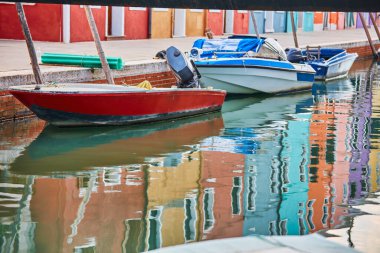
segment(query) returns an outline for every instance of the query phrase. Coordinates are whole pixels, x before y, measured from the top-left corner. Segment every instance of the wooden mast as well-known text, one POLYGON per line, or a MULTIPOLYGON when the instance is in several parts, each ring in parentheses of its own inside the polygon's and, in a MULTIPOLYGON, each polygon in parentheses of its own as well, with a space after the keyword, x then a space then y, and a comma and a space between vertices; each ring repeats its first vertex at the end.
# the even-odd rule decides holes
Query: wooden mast
POLYGON ((294 42, 296 48, 300 47, 299 46, 296 32, 296 28, 294 18, 294 14, 292 10, 290 13, 291 20, 292 30, 294 42))
POLYGON ((22 29, 26 42, 29 54, 36 83, 35 89, 37 90, 41 89, 39 85, 43 83, 43 81, 40 69, 38 63, 37 57, 35 49, 31 35, 27 22, 23 8, 21 2, 17 2, 15 3, 20 23, 21 23, 22 29))
POLYGON ((97 50, 102 66, 104 72, 108 83, 111 84, 115 84, 114 81, 110 68, 101 45, 100 39, 96 25, 94 19, 92 12, 89 6, 85 5, 84 7, 87 18, 96 46, 97 50))
POLYGON ((371 36, 368 30, 367 24, 362 13, 360 12, 358 13, 362 23, 368 40, 373 54, 375 56, 373 57, 378 57, 377 53, 372 41, 371 36))

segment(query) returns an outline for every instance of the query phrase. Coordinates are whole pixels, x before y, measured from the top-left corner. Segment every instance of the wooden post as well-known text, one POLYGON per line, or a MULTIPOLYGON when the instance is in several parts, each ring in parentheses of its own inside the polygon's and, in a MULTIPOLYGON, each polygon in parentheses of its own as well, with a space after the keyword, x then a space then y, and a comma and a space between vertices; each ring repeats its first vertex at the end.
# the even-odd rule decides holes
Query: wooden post
POLYGON ((258 39, 260 39, 260 35, 258 29, 256 21, 254 14, 254 11, 250 11, 251 18, 253 23, 255 32, 258 39))
POLYGON ((292 30, 294 42, 296 48, 300 47, 299 46, 296 32, 296 28, 294 19, 294 15, 293 11, 290 12, 291 20, 292 30))
POLYGON ((362 23, 368 40, 373 54, 377 59, 378 55, 372 41, 370 34, 368 30, 367 24, 364 18, 362 13, 360 12, 358 13, 362 23))
POLYGON ((43 81, 40 69, 38 63, 37 57, 35 49, 31 35, 27 22, 23 8, 21 2, 17 2, 15 3, 18 14, 19 20, 21 24, 23 33, 25 38, 30 58, 32 66, 34 76, 36 81, 36 85, 35 89, 37 90, 41 89, 40 88, 39 84, 43 84, 43 81))
POLYGON ((89 6, 85 5, 84 7, 89 25, 95 42, 98 53, 102 66, 104 72, 108 83, 111 84, 115 84, 114 81, 110 68, 101 45, 100 39, 96 25, 93 17, 92 12, 89 6))
POLYGON ((373 15, 373 13, 369 13, 370 17, 374 27, 379 40, 380 40, 380 32, 378 27, 377 26, 376 21, 373 15))

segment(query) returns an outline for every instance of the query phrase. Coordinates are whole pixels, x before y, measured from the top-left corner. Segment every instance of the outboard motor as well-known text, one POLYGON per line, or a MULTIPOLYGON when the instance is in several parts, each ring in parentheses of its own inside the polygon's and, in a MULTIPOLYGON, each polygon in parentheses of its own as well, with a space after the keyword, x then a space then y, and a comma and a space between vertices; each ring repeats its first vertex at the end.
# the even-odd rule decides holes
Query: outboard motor
POLYGON ((171 69, 175 75, 178 81, 177 86, 179 88, 199 88, 199 81, 200 75, 192 61, 187 59, 185 55, 179 50, 176 47, 172 46, 166 50, 166 58, 169 65, 171 69))
POLYGON ((298 48, 287 48, 285 51, 287 55, 287 60, 293 63, 299 63, 306 60, 306 57, 302 55, 302 51, 298 48))

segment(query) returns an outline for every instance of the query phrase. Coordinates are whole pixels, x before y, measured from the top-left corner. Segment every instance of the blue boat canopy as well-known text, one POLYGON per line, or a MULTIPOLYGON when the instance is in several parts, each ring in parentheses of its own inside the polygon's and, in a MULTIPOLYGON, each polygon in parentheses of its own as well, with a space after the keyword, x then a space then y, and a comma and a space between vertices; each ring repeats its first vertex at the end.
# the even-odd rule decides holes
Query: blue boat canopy
POLYGON ((210 58, 216 53, 218 53, 218 57, 229 58, 238 58, 244 56, 248 51, 252 51, 256 53, 259 51, 264 42, 264 39, 250 38, 244 38, 240 39, 199 39, 194 42, 193 48, 202 49, 203 51, 200 57, 205 58, 210 58))

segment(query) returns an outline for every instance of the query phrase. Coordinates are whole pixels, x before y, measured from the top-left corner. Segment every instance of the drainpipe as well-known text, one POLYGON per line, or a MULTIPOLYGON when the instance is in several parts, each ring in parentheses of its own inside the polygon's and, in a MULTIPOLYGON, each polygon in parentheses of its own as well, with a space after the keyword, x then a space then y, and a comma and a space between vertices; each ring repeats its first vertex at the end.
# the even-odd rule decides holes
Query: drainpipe
POLYGON ((149 8, 148 13, 148 38, 151 39, 152 37, 152 8, 149 8))
POLYGON ((70 44, 70 5, 64 4, 63 7, 63 20, 62 24, 63 28, 63 42, 68 44, 69 42, 70 44))

